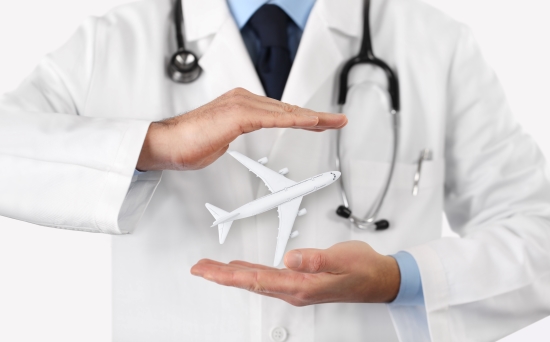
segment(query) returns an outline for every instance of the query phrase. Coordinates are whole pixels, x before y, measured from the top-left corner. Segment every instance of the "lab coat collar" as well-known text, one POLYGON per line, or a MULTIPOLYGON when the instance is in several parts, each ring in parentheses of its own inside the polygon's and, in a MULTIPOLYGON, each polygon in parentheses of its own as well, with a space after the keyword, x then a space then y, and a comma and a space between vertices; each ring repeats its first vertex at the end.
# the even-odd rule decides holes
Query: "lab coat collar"
POLYGON ((195 41, 216 33, 220 30, 225 21, 231 16, 226 0, 182 0, 182 4, 184 19, 185 37, 187 41, 195 41))
MULTIPOLYGON (((203 0, 199 1, 191 0, 183 0, 184 22, 186 41, 194 41, 216 33, 221 27, 226 19, 232 16, 226 0, 203 0)), ((351 37, 361 37, 362 31, 362 16, 358 16, 356 12, 357 8, 362 8, 362 0, 317 0, 314 7, 318 7, 318 12, 328 27, 351 37)), ((375 2, 370 7, 376 6, 375 2)))
MULTIPOLYGON (((321 85, 337 71, 348 55, 335 41, 335 31, 353 38, 362 36, 362 16, 357 14, 357 8, 362 8, 362 0, 318 0, 312 10, 304 31, 298 51, 282 97, 282 101, 301 106, 305 106, 321 85)), ((237 26, 232 17, 226 0, 183 0, 184 21, 187 41, 194 41, 214 35, 211 42, 200 59, 200 64, 212 77, 211 83, 214 94, 220 94, 235 87, 242 87, 261 96, 265 93, 250 59, 237 26)))

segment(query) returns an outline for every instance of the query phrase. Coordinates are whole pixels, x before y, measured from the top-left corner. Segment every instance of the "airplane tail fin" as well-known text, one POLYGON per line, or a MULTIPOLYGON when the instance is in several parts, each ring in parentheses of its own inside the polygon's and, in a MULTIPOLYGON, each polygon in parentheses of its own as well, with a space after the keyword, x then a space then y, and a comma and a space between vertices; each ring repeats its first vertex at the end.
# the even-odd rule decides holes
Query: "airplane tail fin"
MULTIPOLYGON (((229 221, 229 222, 222 223, 218 225, 219 235, 219 240, 220 244, 223 244, 228 234, 233 221, 229 221)), ((216 220, 217 220, 222 217, 227 216, 229 213, 223 210, 208 203, 206 203, 206 207, 210 212, 216 220)))

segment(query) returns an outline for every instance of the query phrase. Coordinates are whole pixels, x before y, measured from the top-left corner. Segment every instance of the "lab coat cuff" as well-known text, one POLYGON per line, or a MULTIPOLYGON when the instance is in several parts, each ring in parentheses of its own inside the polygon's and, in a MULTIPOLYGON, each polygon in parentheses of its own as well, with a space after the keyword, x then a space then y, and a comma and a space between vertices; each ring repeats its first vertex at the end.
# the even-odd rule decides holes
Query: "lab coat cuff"
POLYGON ((144 140, 150 125, 148 121, 129 120, 127 128, 121 140, 114 160, 105 178, 105 183, 103 191, 95 211, 94 219, 97 229, 103 233, 119 235, 128 233, 132 231, 146 208, 161 178, 161 171, 149 172, 137 175, 134 173, 144 140))
POLYGON ((448 341, 453 340, 449 323, 451 320, 449 316, 450 294, 449 282, 440 256, 435 249, 430 246, 430 244, 426 244, 410 248, 406 250, 415 259, 419 269, 422 283, 424 299, 424 311, 425 327, 432 341, 448 341))

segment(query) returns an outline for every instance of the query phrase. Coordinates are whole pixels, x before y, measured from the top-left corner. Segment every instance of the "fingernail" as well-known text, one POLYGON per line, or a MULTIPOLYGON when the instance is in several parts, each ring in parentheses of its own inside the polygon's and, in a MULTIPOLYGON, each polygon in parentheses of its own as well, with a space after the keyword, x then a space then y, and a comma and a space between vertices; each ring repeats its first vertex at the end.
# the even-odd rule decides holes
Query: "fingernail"
POLYGON ((292 251, 287 254, 286 259, 286 263, 287 267, 292 268, 299 268, 302 262, 302 253, 298 251, 292 251))

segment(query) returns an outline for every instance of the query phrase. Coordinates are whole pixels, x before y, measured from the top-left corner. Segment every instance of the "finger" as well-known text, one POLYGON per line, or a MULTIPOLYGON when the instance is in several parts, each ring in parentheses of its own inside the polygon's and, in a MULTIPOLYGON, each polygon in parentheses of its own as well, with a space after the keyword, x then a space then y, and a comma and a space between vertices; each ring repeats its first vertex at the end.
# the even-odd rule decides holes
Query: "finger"
POLYGON ((247 268, 239 268, 243 265, 238 266, 206 264, 196 265, 192 268, 192 274, 197 275, 221 285, 230 286, 244 289, 258 293, 277 293, 291 295, 298 293, 302 293, 304 288, 307 286, 307 281, 302 274, 295 272, 291 272, 285 269, 281 270, 266 270, 247 268))
POLYGON ((242 126, 241 127, 244 132, 248 132, 253 130, 257 130, 263 128, 313 128, 317 126, 319 119, 316 115, 311 115, 295 112, 290 113, 281 111, 276 109, 270 110, 261 110, 251 109, 244 114, 244 115, 241 119, 242 126))
POLYGON ((342 128, 347 125, 348 121, 347 116, 343 114, 318 113, 317 114, 318 119, 319 117, 319 121, 316 127, 319 128, 323 128, 338 129, 342 128))
POLYGON ((314 127, 319 121, 317 117, 313 115, 308 115, 303 111, 296 110, 298 107, 286 104, 279 101, 256 95, 242 88, 236 88, 226 93, 220 97, 220 101, 225 102, 233 115, 226 115, 223 117, 231 121, 236 117, 240 126, 242 133, 246 133, 265 128, 273 128, 308 127, 314 127))
POLYGON ((221 101, 231 104, 232 111, 240 117, 241 132, 246 133, 263 128, 310 128, 319 125, 323 128, 328 129, 343 127, 347 122, 347 117, 338 114, 322 113, 313 111, 263 96, 259 96, 241 88, 235 88, 220 97, 221 101))
POLYGON ((328 113, 317 112, 273 100, 276 103, 270 103, 264 102, 250 106, 245 106, 246 110, 240 112, 241 116, 241 120, 245 125, 245 131, 263 128, 309 128, 332 129, 344 127, 347 122, 345 115, 328 113))
POLYGON ((310 128, 303 128, 301 129, 313 132, 322 132, 326 131, 326 129, 322 129, 310 128))
POLYGON ((290 251, 285 255, 284 260, 285 264, 290 270, 307 273, 320 273, 324 272, 333 273, 341 273, 345 265, 341 265, 341 259, 334 255, 335 253, 329 249, 330 250, 314 249, 299 249, 290 251))
POLYGON ((226 265, 228 264, 217 261, 204 258, 206 259, 202 259, 197 262, 197 265, 203 264, 207 264, 222 265, 226 265))
POLYGON ((277 270, 279 269, 263 265, 250 263, 244 261, 236 260, 235 261, 231 261, 229 264, 231 265, 244 267, 249 268, 259 269, 264 270, 277 270))
POLYGON ((258 264, 249 263, 247 262, 238 260, 232 261, 227 264, 213 260, 207 259, 201 259, 195 266, 194 271, 199 270, 205 269, 200 267, 202 266, 209 265, 218 266, 225 269, 229 270, 238 269, 261 270, 279 270, 276 268, 270 267, 258 264))
POLYGON ((204 277, 206 273, 214 270, 217 271, 232 271, 238 269, 238 267, 215 261, 207 259, 203 259, 193 266, 190 271, 192 275, 204 277))
POLYGON ((193 275, 202 277, 207 280, 223 285, 236 287, 258 292, 260 291, 260 287, 256 285, 255 276, 255 272, 258 270, 247 268, 241 265, 232 265, 213 262, 206 262, 202 263, 198 263, 192 267, 191 272, 193 275))
POLYGON ((273 108, 277 108, 275 111, 283 113, 294 113, 318 117, 319 121, 316 127, 335 128, 343 128, 348 122, 346 115, 329 113, 318 112, 305 108, 303 108, 273 99, 266 97, 255 95, 253 94, 254 98, 260 106, 260 108, 274 110, 273 108))
POLYGON ((323 113, 306 110, 299 108, 293 112, 275 111, 266 111, 261 115, 257 115, 257 113, 250 113, 252 120, 259 120, 256 124, 260 125, 260 128, 295 128, 316 129, 320 129, 324 130, 329 129, 339 129, 345 126, 348 121, 346 116, 342 114, 323 113))

